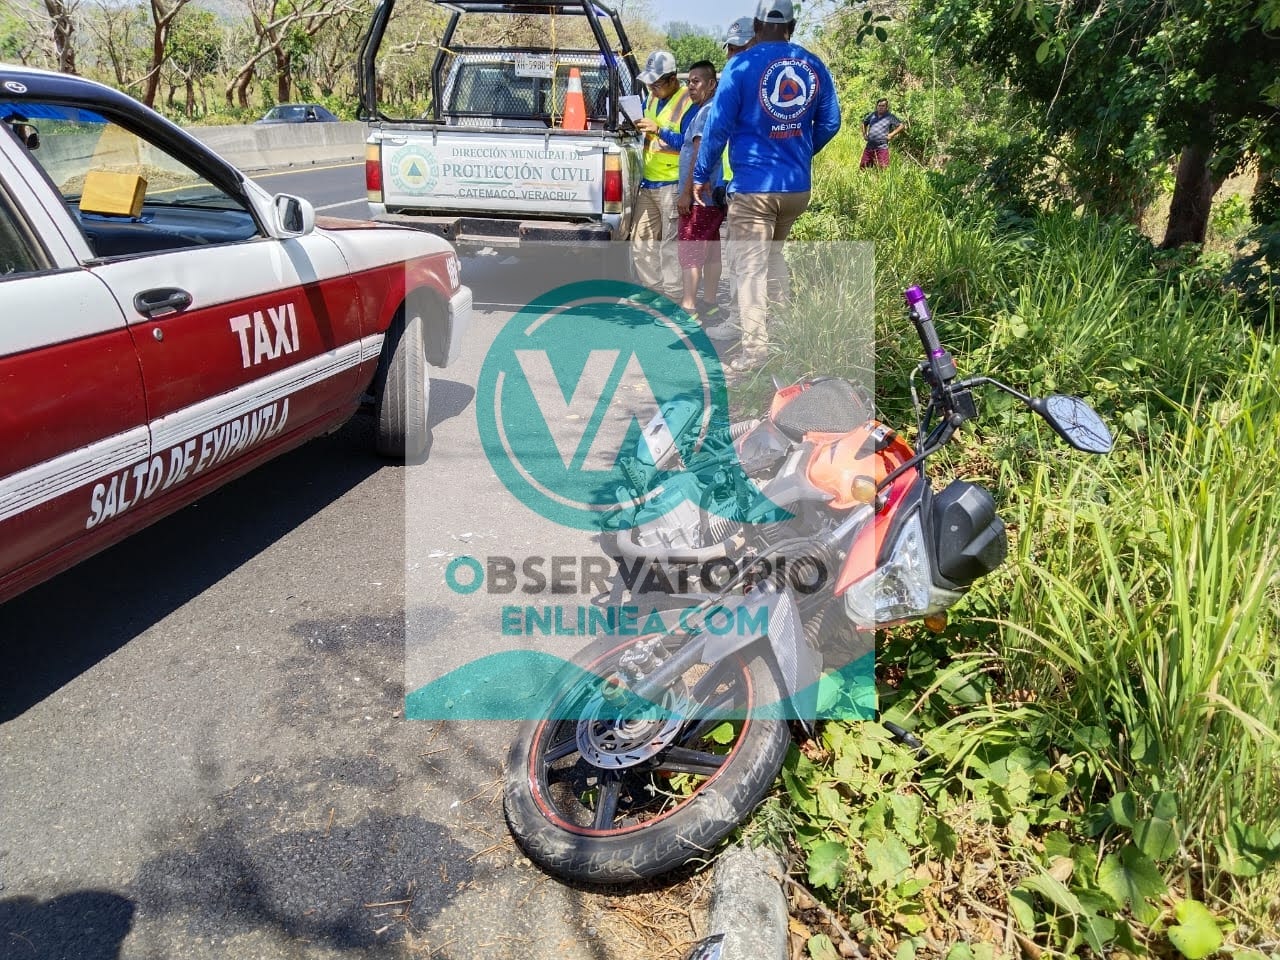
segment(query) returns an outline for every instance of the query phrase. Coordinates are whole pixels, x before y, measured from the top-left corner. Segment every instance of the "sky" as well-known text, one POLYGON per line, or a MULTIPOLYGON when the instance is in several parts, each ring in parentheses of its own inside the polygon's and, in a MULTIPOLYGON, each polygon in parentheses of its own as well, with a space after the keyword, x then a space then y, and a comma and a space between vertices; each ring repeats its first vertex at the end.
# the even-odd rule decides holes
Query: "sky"
POLYGON ((723 34, 734 19, 755 13, 756 0, 649 0, 653 21, 658 28, 669 22, 685 22, 712 28, 717 34, 723 34))

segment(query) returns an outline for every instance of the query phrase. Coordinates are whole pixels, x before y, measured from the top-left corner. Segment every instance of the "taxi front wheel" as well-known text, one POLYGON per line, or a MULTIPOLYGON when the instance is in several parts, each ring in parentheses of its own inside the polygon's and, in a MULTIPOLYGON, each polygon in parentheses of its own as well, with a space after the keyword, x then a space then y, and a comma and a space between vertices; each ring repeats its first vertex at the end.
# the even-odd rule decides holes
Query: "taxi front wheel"
POLYGON ((423 458, 429 446, 430 434, 428 418, 429 376, 425 357, 423 323, 421 316, 415 315, 408 319, 403 309, 393 321, 384 340, 383 354, 375 386, 375 441, 377 452, 384 457, 414 461, 423 458))

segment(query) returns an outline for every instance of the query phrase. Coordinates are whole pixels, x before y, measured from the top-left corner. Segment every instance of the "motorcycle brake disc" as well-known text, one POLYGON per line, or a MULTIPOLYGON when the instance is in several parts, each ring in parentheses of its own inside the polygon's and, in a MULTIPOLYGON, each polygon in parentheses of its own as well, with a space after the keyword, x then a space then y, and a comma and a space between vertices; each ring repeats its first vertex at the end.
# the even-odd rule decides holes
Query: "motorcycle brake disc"
POLYGON ((661 703, 640 701, 621 709, 602 695, 597 695, 585 707, 582 719, 578 721, 576 736, 577 744, 583 758, 597 768, 617 770, 634 767, 656 756, 672 744, 685 721, 680 708, 686 703, 684 683, 663 691, 661 703))

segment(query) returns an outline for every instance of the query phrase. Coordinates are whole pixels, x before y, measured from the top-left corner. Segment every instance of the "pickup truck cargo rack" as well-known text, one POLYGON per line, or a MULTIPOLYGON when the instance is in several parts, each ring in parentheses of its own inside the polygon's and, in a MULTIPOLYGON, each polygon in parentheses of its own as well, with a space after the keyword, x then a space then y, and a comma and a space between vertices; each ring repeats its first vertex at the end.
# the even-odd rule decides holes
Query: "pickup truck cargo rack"
MULTIPOLYGON (((621 125, 630 125, 620 106, 622 87, 618 73, 619 65, 624 66, 630 74, 630 89, 636 89, 639 67, 618 13, 607 5, 589 0, 433 0, 434 4, 452 12, 450 19, 440 39, 431 72, 431 118, 418 118, 427 123, 442 123, 441 105, 445 99, 445 67, 449 57, 468 54, 496 54, 504 52, 503 47, 457 46, 454 42, 460 21, 465 14, 551 15, 586 18, 597 45, 597 50, 523 47, 524 51, 571 56, 602 55, 609 77, 605 129, 615 133, 621 125), (601 20, 609 21, 620 45, 617 50, 609 41, 601 20)), ((360 45, 358 63, 358 118, 367 122, 405 122, 411 118, 392 118, 382 111, 377 98, 376 61, 396 0, 381 0, 373 14, 370 27, 360 45)))

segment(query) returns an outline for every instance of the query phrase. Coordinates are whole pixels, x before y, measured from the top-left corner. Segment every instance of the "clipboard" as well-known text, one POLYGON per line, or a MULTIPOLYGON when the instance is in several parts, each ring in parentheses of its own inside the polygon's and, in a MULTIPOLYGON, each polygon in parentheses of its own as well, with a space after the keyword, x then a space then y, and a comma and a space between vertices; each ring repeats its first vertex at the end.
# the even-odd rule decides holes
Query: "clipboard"
POLYGON ((642 119, 644 110, 642 98, 638 95, 624 95, 619 100, 619 107, 624 116, 634 125, 638 121, 642 119))

